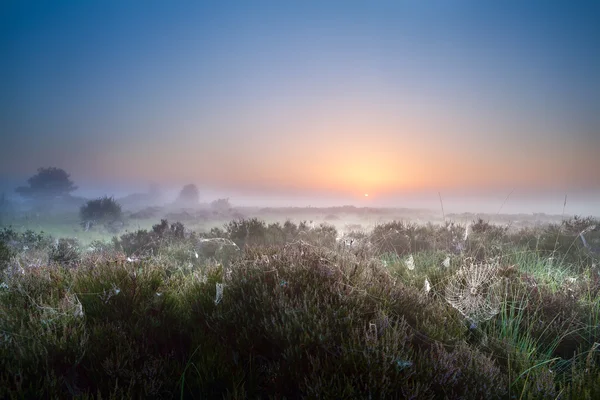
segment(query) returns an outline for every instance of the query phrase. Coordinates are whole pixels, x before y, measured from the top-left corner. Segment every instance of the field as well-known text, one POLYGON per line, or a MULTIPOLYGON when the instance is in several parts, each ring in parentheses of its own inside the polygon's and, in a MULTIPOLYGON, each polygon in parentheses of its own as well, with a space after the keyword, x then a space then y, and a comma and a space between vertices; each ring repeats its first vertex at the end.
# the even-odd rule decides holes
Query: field
POLYGON ((124 212, 124 223, 120 226, 83 228, 76 213, 42 214, 26 213, 3 215, 0 251, 0 398, 269 398, 558 399, 600 398, 600 255, 597 248, 600 235, 595 218, 537 215, 445 215, 425 210, 340 208, 233 209, 221 211, 206 209, 169 209, 156 207, 124 212))

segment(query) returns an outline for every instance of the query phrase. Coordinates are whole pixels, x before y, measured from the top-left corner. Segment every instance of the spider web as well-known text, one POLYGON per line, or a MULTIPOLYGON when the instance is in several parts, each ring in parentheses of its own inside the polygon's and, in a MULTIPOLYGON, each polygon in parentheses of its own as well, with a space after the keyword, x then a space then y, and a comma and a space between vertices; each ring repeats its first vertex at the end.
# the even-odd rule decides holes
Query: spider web
POLYGON ((450 280, 445 290, 445 300, 456 309, 468 320, 473 323, 483 322, 490 319, 500 311, 501 290, 501 281, 497 273, 497 266, 489 264, 472 264, 461 268, 450 280))

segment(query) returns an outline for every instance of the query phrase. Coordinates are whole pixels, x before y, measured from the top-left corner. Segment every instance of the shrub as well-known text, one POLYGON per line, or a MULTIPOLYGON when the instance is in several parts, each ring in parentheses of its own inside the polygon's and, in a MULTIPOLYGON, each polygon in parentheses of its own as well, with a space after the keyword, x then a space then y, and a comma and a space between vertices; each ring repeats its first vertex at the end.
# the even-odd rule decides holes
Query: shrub
POLYGON ((563 221, 562 226, 566 232, 577 235, 581 232, 592 226, 600 224, 600 220, 590 216, 586 217, 576 216, 563 221))
POLYGON ((225 225, 225 231, 228 237, 242 249, 248 245, 264 245, 267 243, 266 239, 267 227, 265 222, 256 218, 246 219, 234 220, 225 225))
POLYGON ((411 251, 411 239, 407 232, 408 227, 405 223, 395 221, 389 223, 378 225, 374 228, 370 236, 370 241, 373 245, 377 254, 394 253, 398 255, 408 255, 411 251))
POLYGON ((0 273, 6 269, 11 258, 14 254, 14 251, 2 241, 0 241, 0 273))
MULTIPOLYGON (((150 228, 113 239, 120 245, 135 248, 146 243, 155 250, 155 257, 126 261, 117 249, 97 241, 86 254, 101 252, 103 257, 83 259, 75 269, 44 263, 16 274, 4 274, 0 283, 0 398, 425 398, 569 398, 596 399, 600 390, 599 370, 600 316, 597 270, 582 258, 577 266, 550 262, 542 252, 513 249, 502 257, 492 279, 489 271, 478 268, 456 270, 456 266, 474 261, 453 255, 451 265, 441 266, 448 253, 437 247, 465 230, 446 226, 402 226, 410 240, 415 267, 409 270, 395 253, 396 262, 386 264, 368 254, 338 251, 323 245, 336 231, 327 225, 311 229, 305 224, 266 224, 258 219, 230 224, 231 232, 249 232, 250 243, 264 240, 268 245, 249 246, 228 263, 207 261, 225 245, 238 249, 227 238, 199 240, 180 225, 164 220, 150 228), (471 325, 445 298, 444 293, 453 292, 457 301, 466 299, 462 286, 476 287, 471 299, 493 285, 501 285, 498 315, 471 325), (586 271, 587 276, 569 277, 577 271, 586 271), (415 251, 422 247, 434 246, 435 250, 415 251), (451 282, 458 277, 464 285, 451 282), (427 278, 429 289, 422 288, 427 278)), ((68 260, 68 244, 77 244, 61 238, 52 252, 54 260, 68 260)), ((24 244, 26 235, 5 229, 0 235, 24 244)), ((485 233, 478 232, 476 241, 486 247, 485 233)), ((32 249, 18 253, 17 258, 34 253, 32 249)))
POLYGON ((159 251, 160 247, 176 241, 183 241, 185 238, 185 227, 181 222, 177 222, 170 225, 167 220, 163 219, 160 224, 155 224, 151 231, 143 230, 138 230, 134 232, 130 232, 123 235, 119 238, 113 237, 113 244, 116 249, 121 250, 128 255, 143 255, 145 256, 155 254, 159 251))
MULTIPOLYGON (((39 264, 43 260, 47 258, 47 253, 52 244, 52 238, 42 232, 37 233, 31 230, 28 230, 24 232, 18 232, 9 226, 4 228, 0 232, 0 242, 9 250, 8 257, 10 258, 16 256, 25 256, 23 261, 33 261, 30 256, 38 259, 32 263, 34 264, 39 264)), ((25 263, 28 265, 31 263, 27 262, 25 263)), ((5 268, 7 265, 5 262, 5 268)))
POLYGON ((89 201, 80 208, 80 213, 81 225, 87 229, 91 228, 93 225, 102 223, 108 226, 116 221, 119 221, 122 217, 122 210, 120 204, 114 200, 114 198, 105 196, 104 197, 89 201))
POLYGON ((334 248, 336 246, 337 230, 334 226, 326 223, 322 223, 314 228, 310 229, 306 227, 300 227, 299 232, 297 237, 310 244, 317 246, 321 246, 330 248, 334 248))
POLYGON ((231 211, 231 206, 230 202, 228 198, 221 198, 223 199, 218 199, 211 202, 210 205, 211 209, 212 209, 217 212, 222 213, 228 212, 231 211))
POLYGON ((193 206, 198 204, 199 200, 199 191, 196 185, 192 184, 188 184, 183 187, 179 194, 177 200, 177 204, 184 206, 193 206))
POLYGON ((49 260, 58 263, 64 266, 72 266, 80 261, 79 243, 78 243, 77 239, 68 238, 60 238, 56 243, 51 249, 49 255, 49 260))

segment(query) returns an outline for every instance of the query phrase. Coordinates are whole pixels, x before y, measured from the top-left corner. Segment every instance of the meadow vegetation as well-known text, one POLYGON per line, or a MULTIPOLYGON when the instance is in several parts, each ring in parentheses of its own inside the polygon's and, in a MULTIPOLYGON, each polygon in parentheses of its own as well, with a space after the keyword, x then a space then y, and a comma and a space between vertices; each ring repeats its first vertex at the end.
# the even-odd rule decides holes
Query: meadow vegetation
POLYGON ((84 245, 76 239, 4 227, 0 232, 0 398, 241 398, 558 399, 591 399, 600 398, 600 282, 599 255, 590 250, 600 237, 600 231, 587 228, 600 223, 592 218, 571 218, 560 223, 514 230, 479 219, 470 223, 416 224, 399 220, 376 225, 372 230, 348 230, 342 234, 334 225, 286 222, 268 223, 258 218, 238 218, 206 231, 190 230, 182 222, 157 221, 151 228, 110 235, 84 245), (584 246, 579 234, 583 230, 589 246, 584 246))

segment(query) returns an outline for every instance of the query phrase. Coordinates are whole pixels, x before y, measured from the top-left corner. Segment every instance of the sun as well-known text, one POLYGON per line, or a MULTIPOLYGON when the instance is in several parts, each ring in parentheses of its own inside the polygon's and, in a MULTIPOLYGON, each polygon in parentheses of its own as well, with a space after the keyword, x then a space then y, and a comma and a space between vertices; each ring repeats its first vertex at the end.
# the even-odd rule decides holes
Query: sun
POLYGON ((364 197, 369 197, 369 195, 370 194, 366 193, 365 192, 364 197))

